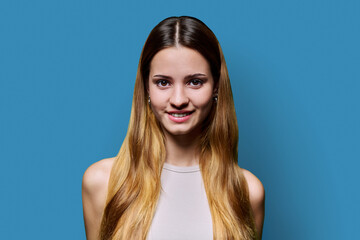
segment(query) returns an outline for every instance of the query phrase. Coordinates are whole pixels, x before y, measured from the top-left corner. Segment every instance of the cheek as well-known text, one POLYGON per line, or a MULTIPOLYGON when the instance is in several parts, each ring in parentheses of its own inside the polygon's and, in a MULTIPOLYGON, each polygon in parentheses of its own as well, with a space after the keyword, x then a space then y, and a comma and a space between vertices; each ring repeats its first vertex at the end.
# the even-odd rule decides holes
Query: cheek
POLYGON ((212 97, 211 91, 207 91, 207 92, 195 94, 192 97, 192 101, 195 106, 199 108, 206 108, 212 105, 213 98, 212 97))
POLYGON ((167 96, 166 94, 155 91, 150 91, 151 106, 152 108, 155 112, 161 110, 165 108, 167 103, 167 96))

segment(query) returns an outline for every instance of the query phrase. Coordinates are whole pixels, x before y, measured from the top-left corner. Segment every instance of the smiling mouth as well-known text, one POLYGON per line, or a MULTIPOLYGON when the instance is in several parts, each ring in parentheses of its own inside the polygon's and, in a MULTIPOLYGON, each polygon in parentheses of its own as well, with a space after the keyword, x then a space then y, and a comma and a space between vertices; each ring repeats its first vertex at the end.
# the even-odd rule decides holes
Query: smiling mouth
POLYGON ((192 112, 189 112, 185 113, 168 113, 172 116, 178 118, 185 117, 191 114, 192 114, 192 112))
POLYGON ((188 121, 191 117, 192 113, 194 113, 195 109, 194 111, 179 111, 167 112, 169 117, 169 119, 178 124, 180 124, 188 121))

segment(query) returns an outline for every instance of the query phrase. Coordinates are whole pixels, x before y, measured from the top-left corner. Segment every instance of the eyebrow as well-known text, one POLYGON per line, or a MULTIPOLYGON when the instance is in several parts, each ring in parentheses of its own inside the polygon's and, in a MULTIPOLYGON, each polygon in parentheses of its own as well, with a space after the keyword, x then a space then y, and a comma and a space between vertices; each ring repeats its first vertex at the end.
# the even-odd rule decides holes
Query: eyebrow
MULTIPOLYGON (((206 75, 201 73, 194 73, 196 74, 192 74, 185 76, 185 79, 189 79, 197 77, 206 77, 206 75)), ((171 77, 169 76, 158 74, 153 76, 153 77, 157 77, 167 79, 171 79, 171 77)))

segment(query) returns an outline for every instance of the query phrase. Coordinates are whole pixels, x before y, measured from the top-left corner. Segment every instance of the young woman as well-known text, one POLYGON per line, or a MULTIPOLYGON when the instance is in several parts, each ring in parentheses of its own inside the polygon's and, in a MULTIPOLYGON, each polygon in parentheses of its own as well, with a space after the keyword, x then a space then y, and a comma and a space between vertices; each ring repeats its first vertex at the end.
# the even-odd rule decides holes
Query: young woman
POLYGON ((250 172, 239 167, 237 161, 238 129, 229 77, 224 57, 220 46, 213 32, 202 22, 196 18, 183 16, 167 18, 158 24, 150 33, 141 54, 135 85, 130 121, 126 137, 119 152, 116 157, 102 160, 90 166, 86 171, 83 178, 83 203, 85 226, 87 239, 197 239, 261 239, 264 215, 264 189, 262 183, 250 172))

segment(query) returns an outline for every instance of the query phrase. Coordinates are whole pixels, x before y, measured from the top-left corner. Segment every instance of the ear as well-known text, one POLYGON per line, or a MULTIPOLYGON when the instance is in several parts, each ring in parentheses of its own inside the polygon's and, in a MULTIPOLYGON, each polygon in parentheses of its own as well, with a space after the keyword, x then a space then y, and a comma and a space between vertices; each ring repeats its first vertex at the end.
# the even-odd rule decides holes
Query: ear
POLYGON ((145 82, 145 87, 148 95, 150 95, 149 86, 148 80, 146 81, 145 82))
POLYGON ((213 94, 216 95, 218 94, 218 90, 219 82, 218 80, 217 83, 214 85, 213 94))
POLYGON ((218 95, 218 88, 216 85, 213 90, 213 94, 214 96, 218 95))

